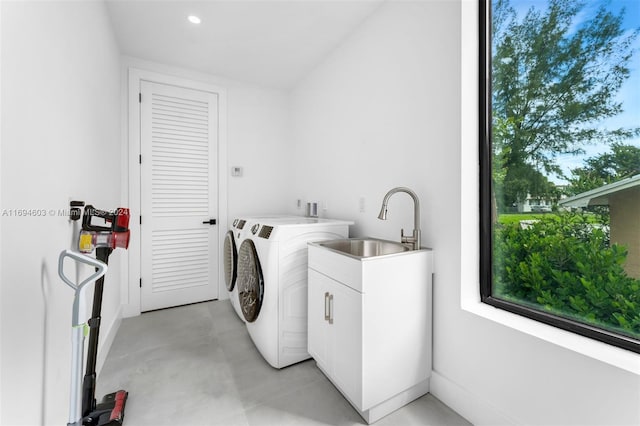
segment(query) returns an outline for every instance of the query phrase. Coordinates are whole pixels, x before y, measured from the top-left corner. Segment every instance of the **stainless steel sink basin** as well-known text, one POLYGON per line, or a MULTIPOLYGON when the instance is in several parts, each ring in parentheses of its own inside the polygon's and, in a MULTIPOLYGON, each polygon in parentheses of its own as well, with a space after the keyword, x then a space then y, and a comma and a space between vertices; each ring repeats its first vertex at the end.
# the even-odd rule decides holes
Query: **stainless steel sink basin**
POLYGON ((353 239, 348 239, 334 240, 317 243, 320 246, 352 256, 362 258, 374 257, 411 251, 408 247, 396 242, 367 238, 357 238, 353 239))

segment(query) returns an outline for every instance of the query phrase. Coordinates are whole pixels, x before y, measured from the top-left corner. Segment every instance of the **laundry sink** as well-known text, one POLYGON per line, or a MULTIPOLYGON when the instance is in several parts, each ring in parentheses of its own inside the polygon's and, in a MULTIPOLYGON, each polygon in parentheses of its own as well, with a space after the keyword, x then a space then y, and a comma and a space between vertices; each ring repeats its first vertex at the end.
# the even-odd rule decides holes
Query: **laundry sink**
POLYGON ((322 247, 336 251, 359 258, 366 258, 394 254, 412 250, 410 248, 399 243, 390 241, 368 238, 354 238, 352 239, 344 239, 327 241, 318 243, 322 247))
POLYGON ((426 267, 431 258, 431 250, 423 248, 419 250, 413 250, 398 242, 367 237, 363 238, 340 239, 309 243, 308 248, 308 267, 317 270, 350 287, 360 292, 365 292, 368 286, 388 285, 401 281, 418 277, 424 280, 426 267))

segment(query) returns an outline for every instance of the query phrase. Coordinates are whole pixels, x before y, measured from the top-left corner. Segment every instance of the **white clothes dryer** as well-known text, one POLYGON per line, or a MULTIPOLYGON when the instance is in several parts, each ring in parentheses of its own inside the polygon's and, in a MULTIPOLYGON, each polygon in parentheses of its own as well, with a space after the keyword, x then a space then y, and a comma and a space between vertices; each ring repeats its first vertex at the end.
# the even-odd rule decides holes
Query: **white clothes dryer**
POLYGON ((245 319, 249 334, 255 345, 266 361, 275 368, 281 368, 310 358, 307 349, 307 243, 335 239, 347 238, 349 225, 354 223, 347 221, 300 217, 266 219, 252 224, 250 233, 241 244, 238 250, 237 283, 240 308, 245 319))
POLYGON ((240 319, 244 321, 244 318, 240 309, 238 298, 238 293, 236 284, 237 278, 237 269, 238 249, 246 235, 250 230, 247 219, 234 219, 231 227, 225 235, 223 251, 223 260, 225 284, 228 292, 230 302, 240 319))
POLYGON ((278 219, 276 220, 296 218, 296 216, 284 215, 275 215, 273 216, 257 216, 245 217, 234 219, 231 227, 225 235, 223 251, 224 279, 230 302, 234 310, 240 319, 244 322, 246 321, 240 307, 236 282, 237 280, 237 268, 238 250, 243 241, 250 235, 253 222, 258 221, 278 219))

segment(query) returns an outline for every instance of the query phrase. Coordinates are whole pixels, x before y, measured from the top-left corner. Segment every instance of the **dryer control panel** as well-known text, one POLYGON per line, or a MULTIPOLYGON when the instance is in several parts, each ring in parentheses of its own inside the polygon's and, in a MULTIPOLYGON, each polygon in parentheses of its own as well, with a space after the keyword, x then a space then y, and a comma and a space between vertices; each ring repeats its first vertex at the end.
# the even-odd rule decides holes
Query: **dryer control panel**
POLYGON ((263 225, 258 235, 259 237, 267 239, 269 238, 274 228, 271 226, 263 225))

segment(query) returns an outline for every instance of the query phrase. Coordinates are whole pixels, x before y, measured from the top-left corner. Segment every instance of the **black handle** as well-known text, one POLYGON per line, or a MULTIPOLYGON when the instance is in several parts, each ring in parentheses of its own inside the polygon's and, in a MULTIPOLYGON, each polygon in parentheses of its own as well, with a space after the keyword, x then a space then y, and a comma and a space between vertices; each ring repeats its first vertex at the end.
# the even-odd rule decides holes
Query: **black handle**
POLYGON ((203 224, 216 225, 216 219, 211 219, 207 221, 204 221, 202 222, 203 224))

